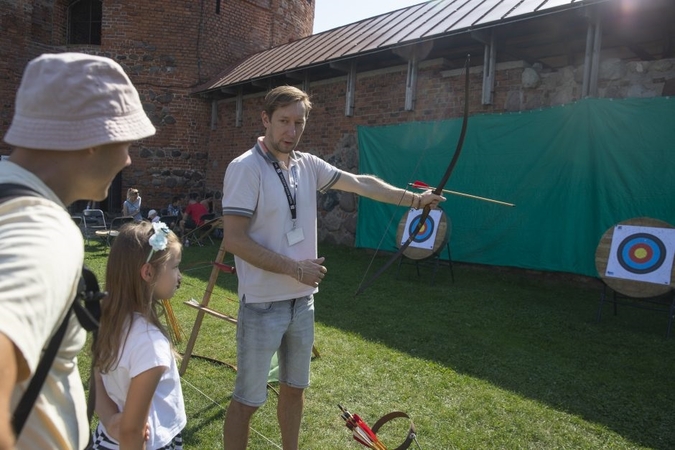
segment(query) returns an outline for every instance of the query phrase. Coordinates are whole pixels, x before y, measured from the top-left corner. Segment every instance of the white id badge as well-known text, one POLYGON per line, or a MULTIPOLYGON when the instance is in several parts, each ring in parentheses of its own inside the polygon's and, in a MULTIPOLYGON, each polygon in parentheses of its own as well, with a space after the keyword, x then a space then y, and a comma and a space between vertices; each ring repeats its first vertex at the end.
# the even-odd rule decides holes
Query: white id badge
POLYGON ((304 234, 301 227, 297 227, 295 228, 294 228, 286 234, 287 239, 289 246, 292 246, 304 240, 304 234))

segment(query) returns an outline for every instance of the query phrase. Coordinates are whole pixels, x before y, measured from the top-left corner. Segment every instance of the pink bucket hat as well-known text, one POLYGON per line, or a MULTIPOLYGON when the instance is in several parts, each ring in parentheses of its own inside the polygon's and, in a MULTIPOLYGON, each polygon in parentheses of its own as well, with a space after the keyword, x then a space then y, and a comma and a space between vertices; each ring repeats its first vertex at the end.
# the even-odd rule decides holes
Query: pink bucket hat
POLYGON ((143 109, 138 93, 120 65, 108 58, 78 53, 62 53, 58 54, 45 54, 32 60, 26 67, 16 98, 15 114, 11 125, 4 138, 5 142, 16 147, 47 150, 78 150, 110 143, 134 141, 154 135, 156 131, 143 109))

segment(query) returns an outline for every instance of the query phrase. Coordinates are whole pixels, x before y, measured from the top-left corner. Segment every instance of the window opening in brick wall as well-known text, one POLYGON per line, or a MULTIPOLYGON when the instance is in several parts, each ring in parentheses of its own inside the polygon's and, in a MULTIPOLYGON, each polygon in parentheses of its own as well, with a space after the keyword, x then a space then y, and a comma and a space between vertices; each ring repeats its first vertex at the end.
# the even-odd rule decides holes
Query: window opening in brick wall
POLYGON ((102 0, 77 0, 70 4, 68 10, 68 21, 69 25, 68 44, 78 44, 101 45, 102 9, 102 0))
POLYGON ((216 14, 220 14, 221 4, 221 0, 216 0, 216 14))

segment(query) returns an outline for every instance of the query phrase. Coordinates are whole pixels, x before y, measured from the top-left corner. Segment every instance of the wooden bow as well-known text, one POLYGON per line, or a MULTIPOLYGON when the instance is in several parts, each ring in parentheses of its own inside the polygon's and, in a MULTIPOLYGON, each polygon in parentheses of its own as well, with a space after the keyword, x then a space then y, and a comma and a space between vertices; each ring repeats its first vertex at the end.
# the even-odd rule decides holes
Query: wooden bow
MULTIPOLYGON (((470 55, 467 55, 465 66, 465 100, 463 120, 460 134, 456 149, 451 161, 442 178, 433 191, 434 194, 441 195, 444 187, 448 181, 457 163, 465 139, 469 113, 469 71, 470 55)), ((377 278, 398 259, 409 246, 416 236, 425 222, 431 210, 431 206, 429 204, 424 207, 423 212, 415 229, 411 232, 407 241, 403 243, 397 252, 366 282, 362 282, 354 295, 357 296, 374 283, 377 278)))

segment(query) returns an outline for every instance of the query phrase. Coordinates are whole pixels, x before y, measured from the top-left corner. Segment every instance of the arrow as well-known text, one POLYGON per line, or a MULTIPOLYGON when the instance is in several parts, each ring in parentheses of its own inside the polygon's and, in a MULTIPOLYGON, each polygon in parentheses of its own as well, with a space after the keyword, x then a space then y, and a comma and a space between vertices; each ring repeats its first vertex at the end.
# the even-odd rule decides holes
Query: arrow
POLYGON ((387 450, 384 444, 379 440, 377 436, 372 430, 357 414, 353 414, 340 405, 338 403, 338 406, 342 412, 341 416, 345 422, 346 427, 352 431, 354 440, 371 449, 376 450, 387 450))
MULTIPOLYGON (((466 135, 469 115, 469 80, 470 56, 467 55, 465 66, 465 83, 464 106, 464 111, 461 130, 455 151, 449 164, 443 176, 434 190, 434 194, 440 195, 443 188, 449 179, 456 165, 461 152, 466 135)), ((401 245, 396 253, 367 281, 361 283, 355 294, 357 296, 373 283, 386 269, 392 265, 395 260, 399 258, 412 242, 419 232, 424 224, 431 210, 431 205, 427 204, 423 209, 416 227, 410 234, 409 238, 401 245)))
MULTIPOLYGON (((511 207, 515 207, 515 204, 492 199, 464 193, 445 189, 441 189, 442 192, 459 196, 490 202, 507 206, 511 207)), ((436 188, 432 187, 425 183, 420 181, 416 181, 412 183, 407 183, 410 187, 422 190, 434 189, 436 188)))

